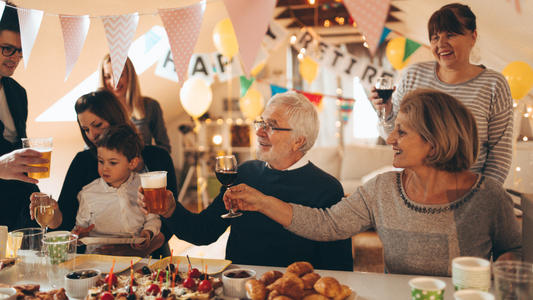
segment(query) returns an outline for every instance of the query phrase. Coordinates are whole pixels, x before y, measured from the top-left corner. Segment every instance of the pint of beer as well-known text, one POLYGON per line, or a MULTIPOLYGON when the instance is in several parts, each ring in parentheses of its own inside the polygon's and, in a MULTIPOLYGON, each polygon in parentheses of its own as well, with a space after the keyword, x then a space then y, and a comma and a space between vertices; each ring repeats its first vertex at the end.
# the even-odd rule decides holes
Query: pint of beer
POLYGON ((43 172, 36 172, 28 173, 28 177, 36 179, 42 179, 50 177, 50 168, 52 148, 52 142, 53 138, 49 137, 50 138, 22 138, 22 142, 23 148, 30 148, 37 151, 41 152, 43 154, 42 158, 45 158, 49 160, 49 162, 44 164, 36 164, 30 166, 43 167, 47 167, 49 171, 43 172))
POLYGON ((154 171, 156 172, 151 172, 139 174, 141 179, 141 184, 143 188, 144 192, 145 200, 147 205, 147 209, 149 213, 158 214, 163 214, 167 211, 166 198, 167 175, 167 171, 154 171))

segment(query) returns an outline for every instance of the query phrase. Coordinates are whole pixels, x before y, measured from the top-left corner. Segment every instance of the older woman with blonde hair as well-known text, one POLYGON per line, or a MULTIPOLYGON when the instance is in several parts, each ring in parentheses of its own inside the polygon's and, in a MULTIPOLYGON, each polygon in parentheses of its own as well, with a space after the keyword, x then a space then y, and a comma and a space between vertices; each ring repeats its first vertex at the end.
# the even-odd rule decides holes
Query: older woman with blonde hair
POLYGON ((120 101, 141 135, 145 144, 151 145, 153 139, 156 145, 166 150, 170 153, 171 149, 169 140, 160 105, 156 100, 142 96, 138 77, 132 62, 128 57, 126 60, 123 72, 120 78, 114 78, 110 55, 108 54, 101 60, 98 84, 98 88, 105 88, 113 92, 120 101))
POLYGON ((391 273, 443 276, 451 276, 451 259, 460 256, 473 256, 497 260, 521 258, 521 234, 513 209, 512 201, 497 180, 469 170, 477 158, 479 150, 478 132, 474 116, 463 104, 450 95, 434 90, 423 89, 410 92, 403 98, 395 123, 395 128, 386 141, 395 150, 393 165, 404 170, 388 172, 377 176, 329 209, 318 209, 290 203, 298 199, 278 199, 267 196, 252 188, 243 184, 230 188, 224 198, 226 207, 233 206, 242 210, 259 211, 284 226, 293 233, 312 240, 329 241, 347 238, 374 227, 384 245, 384 257, 387 270, 391 273))

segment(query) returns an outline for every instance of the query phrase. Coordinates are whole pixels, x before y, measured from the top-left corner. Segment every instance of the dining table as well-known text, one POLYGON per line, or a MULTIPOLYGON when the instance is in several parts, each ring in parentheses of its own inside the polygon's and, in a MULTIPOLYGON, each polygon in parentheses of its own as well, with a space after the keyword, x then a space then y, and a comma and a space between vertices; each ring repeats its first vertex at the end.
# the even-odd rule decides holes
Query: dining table
MULTIPOLYGON (((408 282, 412 279, 421 276, 362 272, 335 271, 325 270, 314 270, 322 277, 329 276, 337 279, 341 283, 352 288, 353 292, 346 300, 385 300, 412 299, 411 290, 408 282)), ((10 285, 16 285, 32 283, 41 285, 41 290, 47 290, 51 289, 44 266, 37 274, 27 277, 19 278, 15 267, 0 272, 0 283, 10 285)), ((263 273, 272 270, 284 272, 286 268, 265 266, 232 264, 229 264, 225 270, 236 269, 250 269, 255 271, 258 280, 263 273)), ((454 300, 453 294, 455 290, 451 277, 432 277, 446 282, 444 297, 445 300, 454 300)), ((149 258, 143 258, 132 267, 137 270, 149 264, 149 258)), ((219 297, 224 299, 233 300, 238 298, 228 297, 221 292, 219 297)), ((130 268, 117 274, 122 275, 130 275, 130 268)), ((494 295, 495 292, 493 284, 489 292, 494 295)), ((222 272, 220 272, 212 276, 220 277, 222 272)), ((103 274, 109 272, 109 270, 101 270, 103 274)), ((157 261, 152 259, 150 265, 157 261)))

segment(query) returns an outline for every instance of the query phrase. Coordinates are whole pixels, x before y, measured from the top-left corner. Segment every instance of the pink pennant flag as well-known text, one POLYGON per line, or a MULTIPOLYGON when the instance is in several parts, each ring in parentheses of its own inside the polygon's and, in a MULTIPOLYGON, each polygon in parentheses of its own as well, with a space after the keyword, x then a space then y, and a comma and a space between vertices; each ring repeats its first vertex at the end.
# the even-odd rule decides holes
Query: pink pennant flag
POLYGON ((138 13, 134 13, 127 15, 102 16, 102 19, 105 30, 109 48, 113 72, 113 76, 115 79, 115 89, 118 84, 120 78, 127 58, 129 49, 131 46, 138 23, 139 17, 138 13))
POLYGON ((200 30, 206 6, 205 0, 196 4, 182 8, 164 9, 159 9, 159 14, 166 30, 171 50, 176 71, 180 84, 183 85, 191 57, 193 53, 200 30))
POLYGON ((42 11, 17 7, 17 10, 20 28, 22 51, 24 62, 25 69, 26 69, 34 43, 38 33, 42 20, 44 12, 42 11))
POLYGON ((365 38, 369 48, 370 54, 373 56, 378 47, 390 6, 390 0, 343 0, 344 5, 352 18, 356 21, 357 25, 360 29, 365 38))
POLYGON ((65 81, 66 81, 74 67, 78 59, 88 32, 90 21, 89 15, 77 16, 67 15, 63 15, 59 15, 64 41, 64 45, 66 60, 66 68, 65 81))
POLYGON ((272 13, 276 4, 276 0, 263 0, 259 1, 241 0, 223 0, 234 28, 239 47, 240 52, 244 67, 244 71, 247 77, 249 77, 264 37, 268 29, 269 23, 272 17, 272 13))

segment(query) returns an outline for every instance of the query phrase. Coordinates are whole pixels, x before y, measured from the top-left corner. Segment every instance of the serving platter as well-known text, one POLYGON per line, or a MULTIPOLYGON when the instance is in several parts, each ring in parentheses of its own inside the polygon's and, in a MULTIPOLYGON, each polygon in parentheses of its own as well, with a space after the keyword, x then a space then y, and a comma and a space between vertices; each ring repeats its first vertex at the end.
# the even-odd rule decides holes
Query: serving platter
POLYGON ((131 267, 131 263, 135 264, 141 260, 141 257, 121 256, 115 256, 92 254, 84 254, 82 255, 78 255, 74 258, 67 261, 59 265, 60 267, 72 269, 75 267, 75 269, 97 269, 104 273, 109 273, 111 268, 113 265, 113 260, 115 260, 114 268, 113 273, 119 273, 131 267))
MULTIPOLYGON (((189 257, 191 264, 191 268, 196 268, 203 272, 203 269, 207 264, 208 268, 208 274, 213 275, 222 272, 233 262, 229 260, 204 258, 189 257)), ((179 258, 179 265, 178 270, 182 272, 187 272, 188 268, 188 262, 187 257, 183 256, 172 256, 172 264, 176 265, 179 258)), ((166 257, 156 262, 149 267, 152 269, 164 269, 170 262, 170 257, 166 257)))

